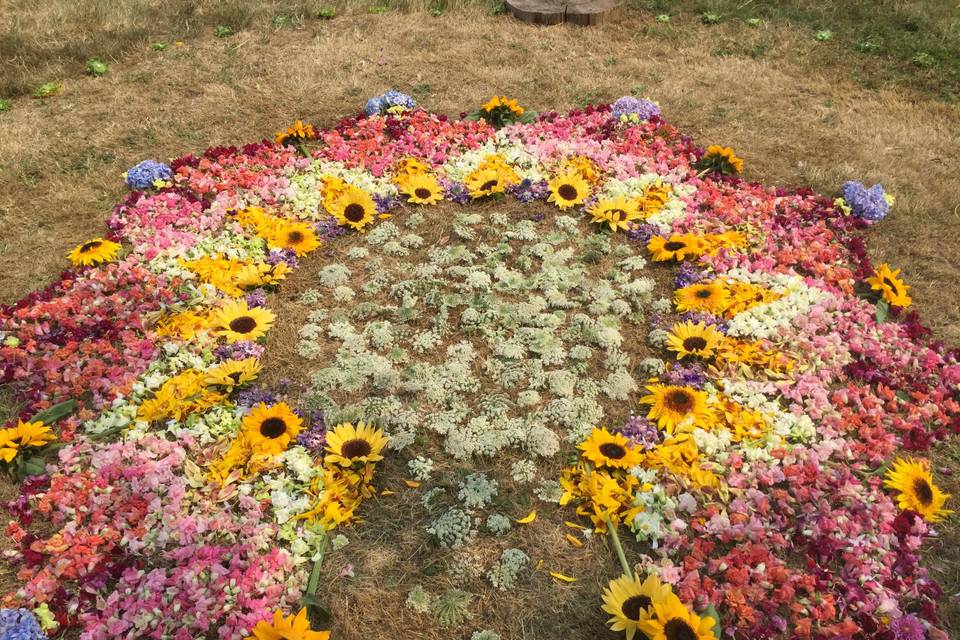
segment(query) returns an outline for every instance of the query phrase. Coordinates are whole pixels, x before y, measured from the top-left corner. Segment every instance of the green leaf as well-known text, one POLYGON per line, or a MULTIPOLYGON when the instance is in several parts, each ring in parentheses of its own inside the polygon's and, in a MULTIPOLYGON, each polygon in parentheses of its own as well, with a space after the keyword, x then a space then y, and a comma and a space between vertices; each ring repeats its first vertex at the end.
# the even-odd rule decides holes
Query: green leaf
POLYGON ((76 407, 76 402, 74 398, 54 405, 34 415, 30 420, 32 422, 41 422, 46 425, 50 425, 73 412, 76 407))
POLYGON ((716 640, 720 640, 721 632, 721 625, 720 616, 713 604, 709 604, 703 611, 701 615, 710 617, 714 619, 715 623, 713 627, 713 633, 716 640))
POLYGON ((879 324, 885 322, 889 314, 889 303, 885 300, 882 299, 877 302, 876 309, 876 320, 879 324))
POLYGON ((46 471, 46 466, 44 460, 38 456, 34 456, 26 459, 22 458, 18 460, 18 468, 17 470, 19 479, 22 480, 29 476, 42 474, 46 471))
POLYGON ((903 390, 900 390, 896 391, 895 396, 899 399, 904 402, 908 402, 910 400, 910 396, 905 392, 903 390))

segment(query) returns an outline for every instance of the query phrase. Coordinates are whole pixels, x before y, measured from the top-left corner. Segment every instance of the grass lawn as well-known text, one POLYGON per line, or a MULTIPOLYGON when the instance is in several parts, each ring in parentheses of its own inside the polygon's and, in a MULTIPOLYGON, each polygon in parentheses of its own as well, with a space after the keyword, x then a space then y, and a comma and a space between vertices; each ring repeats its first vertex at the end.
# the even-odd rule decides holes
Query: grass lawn
MULTIPOLYGON (((299 117, 326 126, 361 109, 366 98, 393 87, 410 94, 427 109, 454 115, 477 106, 495 93, 508 94, 535 110, 563 110, 632 93, 658 100, 667 118, 702 144, 730 144, 746 161, 745 178, 771 184, 807 186, 833 194, 844 180, 882 183, 898 200, 890 215, 869 234, 872 259, 902 268, 918 309, 940 339, 960 345, 960 185, 955 168, 960 149, 960 11, 955 0, 876 1, 635 0, 619 22, 595 28, 531 27, 500 14, 499 4, 409 0, 386 2, 243 2, 123 0, 78 3, 0 0, 0 96, 10 108, 0 111, 0 302, 12 302, 49 281, 65 266, 68 250, 103 231, 103 220, 126 191, 120 173, 146 157, 161 160, 214 145, 236 144, 267 137, 299 117), (97 56, 110 66, 101 78, 86 73, 87 61, 97 56), (30 97, 42 84, 62 84, 52 98, 30 97)), ((949 634, 960 637, 960 533, 955 516, 938 527, 941 536, 925 556, 944 589, 943 612, 949 634)), ((373 568, 387 550, 415 554, 416 546, 388 525, 402 520, 402 505, 357 530, 355 564, 373 568)), ((338 592, 358 610, 332 609, 357 618, 348 639, 370 633, 391 586, 387 580, 363 594, 338 592)), ((949 443, 938 448, 934 463, 945 491, 960 495, 960 444, 949 443)), ((553 604, 547 615, 598 616, 581 602, 553 604)), ((16 411, 0 387, 0 419, 16 411)), ((282 344, 272 352, 273 363, 285 362, 282 344)), ((385 475, 399 477, 403 470, 386 467, 385 475)), ((3 586, 14 586, 12 575, 0 576, 3 586)))

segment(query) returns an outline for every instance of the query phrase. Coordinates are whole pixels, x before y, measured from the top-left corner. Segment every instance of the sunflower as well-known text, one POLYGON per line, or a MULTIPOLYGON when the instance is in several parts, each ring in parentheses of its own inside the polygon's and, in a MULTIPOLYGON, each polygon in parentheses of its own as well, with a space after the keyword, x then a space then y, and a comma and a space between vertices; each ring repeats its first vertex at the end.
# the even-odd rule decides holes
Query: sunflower
POLYGON ((671 593, 661 601, 653 605, 653 615, 637 624, 638 628, 646 635, 649 640, 714 640, 715 636, 712 629, 716 622, 712 617, 706 616, 701 617, 688 609, 676 595, 671 593))
POLYGON ((19 440, 20 446, 25 447, 29 446, 34 447, 39 447, 47 444, 56 439, 50 428, 39 421, 33 422, 18 420, 18 424, 15 430, 17 432, 15 437, 19 440))
POLYGON ((218 366, 207 371, 204 381, 205 384, 223 386, 230 388, 250 382, 256 379, 261 369, 260 361, 255 358, 246 358, 239 360, 226 360, 218 366))
POLYGON ((9 464, 15 458, 19 450, 19 444, 16 438, 18 433, 16 428, 8 428, 4 429, 0 429, 0 459, 9 464))
POLYGON ((903 459, 897 459, 885 475, 884 486, 899 492, 898 501, 900 508, 905 510, 909 509, 918 513, 925 519, 932 522, 940 520, 944 515, 952 511, 942 508, 950 494, 943 493, 934 483, 929 468, 929 462, 925 460, 916 460, 910 457, 903 459))
POLYGON ((701 161, 701 165, 718 171, 725 174, 738 174, 742 172, 743 168, 743 160, 735 155, 734 151, 729 147, 722 147, 718 145, 711 145, 707 149, 701 161))
POLYGON ((296 415, 286 403, 280 402, 269 407, 263 403, 254 406, 251 410, 243 419, 242 423, 243 435, 249 443, 254 454, 276 455, 282 453, 286 449, 290 442, 299 432, 302 426, 302 419, 296 415))
POLYGON ((652 255, 654 261, 665 261, 672 260, 681 261, 689 255, 694 255, 698 256, 702 253, 703 247, 701 240, 692 234, 673 234, 668 238, 661 236, 652 236, 648 242, 647 249, 652 255))
POLYGON ((111 261, 118 256, 121 246, 120 244, 101 238, 96 238, 74 248, 68 255, 68 257, 74 266, 89 266, 111 261))
POLYGON ((358 462, 363 463, 380 461, 383 457, 380 453, 388 441, 381 430, 371 425, 358 422, 355 428, 352 423, 341 423, 335 426, 326 436, 326 451, 325 462, 348 466, 358 462))
POLYGON ((252 635, 244 640, 329 640, 330 631, 311 631, 306 608, 302 608, 296 615, 284 616, 281 610, 274 611, 273 622, 261 621, 252 629, 252 635))
POLYGON ((480 198, 498 193, 504 192, 510 183, 506 174, 498 168, 481 166, 476 169, 467 176, 464 183, 472 198, 480 198))
POLYGON ((612 232, 618 229, 627 230, 628 223, 641 217, 637 201, 623 197, 619 197, 600 200, 587 210, 593 217, 591 222, 609 225, 612 232))
POLYGON ((407 196, 410 203, 432 205, 443 199, 443 189, 435 177, 429 174, 421 173, 404 176, 403 179, 398 181, 398 187, 399 191, 407 196))
POLYGON ((299 118, 295 123, 284 131, 275 134, 275 141, 281 145, 286 144, 289 140, 300 141, 308 140, 316 137, 315 130, 309 123, 305 125, 299 118))
POLYGON ((709 358, 713 356, 724 337, 714 326, 700 322, 695 324, 689 321, 673 325, 671 332, 667 340, 667 349, 677 352, 677 360, 690 356, 704 358, 709 358))
POLYGON ((299 257, 303 256, 320 246, 320 242, 312 226, 303 222, 293 222, 283 221, 272 230, 266 238, 268 245, 272 248, 278 248, 292 250, 299 257))
POLYGON ((892 305, 904 308, 908 307, 912 304, 912 300, 907 291, 910 288, 898 277, 901 269, 891 270, 888 264, 882 263, 874 272, 874 276, 866 279, 873 290, 877 290, 881 292, 882 299, 892 305))
POLYGON ((548 185, 550 191, 549 202, 553 202, 563 211, 575 205, 582 204, 590 194, 590 188, 583 176, 575 172, 567 172, 553 178, 548 185))
POLYGON ((228 303, 215 314, 214 327, 218 328, 217 334, 225 337, 229 343, 256 340, 265 334, 270 328, 275 319, 275 315, 270 311, 262 307, 248 308, 246 301, 242 300, 228 303))
POLYGON ((494 96, 480 108, 489 113, 497 109, 501 109, 517 116, 523 115, 525 110, 518 103, 515 99, 510 99, 505 96, 494 96))
POLYGON ((428 173, 429 169, 428 165, 416 158, 412 157, 406 157, 397 162, 394 179, 392 179, 394 183, 399 184, 407 178, 411 176, 424 174, 428 173))
POLYGON ((638 576, 622 576, 611 581, 604 592, 602 609, 613 616, 607 621, 613 631, 625 631, 627 640, 632 640, 640 622, 649 618, 653 612, 653 605, 662 602, 671 592, 670 584, 662 584, 656 575, 651 575, 641 582, 638 576))
POLYGON ((352 185, 348 186, 335 197, 327 208, 342 226, 347 226, 362 233, 365 227, 373 221, 376 215, 376 205, 370 194, 352 185))
POLYGON ((731 302, 731 297, 727 288, 719 281, 693 284, 675 291, 675 301, 678 311, 682 312, 691 311, 702 311, 718 315, 722 314, 729 306, 731 302))
POLYGON ((706 427, 711 424, 713 416, 707 404, 707 396, 706 392, 683 386, 654 384, 646 387, 650 394, 640 399, 640 404, 651 404, 647 417, 656 420, 659 427, 671 434, 680 426, 695 426, 706 427))
POLYGON ((641 463, 642 456, 639 450, 631 446, 626 437, 621 434, 612 434, 603 427, 594 428, 589 438, 577 447, 583 451, 583 456, 599 467, 603 466, 624 469, 629 469, 641 463))
POLYGON ((290 267, 284 262, 279 262, 275 264, 271 264, 264 262, 258 262, 246 265, 240 268, 235 275, 235 283, 240 287, 255 287, 266 286, 276 284, 285 279, 286 275, 291 271, 290 267))

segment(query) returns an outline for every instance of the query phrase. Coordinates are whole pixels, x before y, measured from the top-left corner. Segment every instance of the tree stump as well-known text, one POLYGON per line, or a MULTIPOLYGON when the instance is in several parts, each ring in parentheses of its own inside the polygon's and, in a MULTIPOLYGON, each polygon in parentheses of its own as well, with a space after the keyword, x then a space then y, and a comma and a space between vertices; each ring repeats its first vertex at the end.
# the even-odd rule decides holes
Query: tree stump
POLYGON ((549 25, 559 24, 565 22, 586 26, 602 24, 618 16, 624 4, 624 0, 506 0, 506 6, 509 12, 517 18, 523 21, 536 24, 549 25))

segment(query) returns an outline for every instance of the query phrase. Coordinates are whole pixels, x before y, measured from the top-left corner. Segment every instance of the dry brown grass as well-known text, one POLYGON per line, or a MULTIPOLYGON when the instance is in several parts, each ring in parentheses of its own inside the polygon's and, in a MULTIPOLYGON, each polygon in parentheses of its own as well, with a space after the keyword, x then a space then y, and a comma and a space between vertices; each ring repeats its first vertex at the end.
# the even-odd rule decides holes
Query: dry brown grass
MULTIPOLYGON (((940 337, 960 344, 960 239, 960 184, 952 167, 960 153, 960 110, 920 94, 895 90, 867 91, 850 85, 841 68, 822 68, 807 34, 781 27, 747 36, 729 25, 652 32, 636 13, 620 23, 587 30, 571 27, 535 28, 465 8, 431 19, 420 13, 354 14, 296 29, 246 31, 223 41, 206 34, 161 53, 144 51, 115 64, 107 77, 66 79, 62 96, 45 102, 21 99, 0 119, 0 301, 10 302, 50 280, 65 264, 65 254, 71 247, 103 231, 102 221, 124 192, 119 173, 144 157, 163 159, 210 145, 239 143, 264 137, 299 116, 327 125, 360 108, 366 97, 391 87, 406 91, 431 110, 455 114, 497 93, 509 93, 534 109, 564 109, 637 91, 659 100, 667 117, 702 143, 728 143, 747 159, 747 177, 770 184, 803 184, 830 193, 846 178, 881 182, 900 198, 892 214, 870 236, 873 257, 903 267, 918 307, 940 337), (752 37, 776 40, 778 46, 759 58, 749 55, 752 37)), ((404 580, 386 567, 423 564, 427 556, 400 526, 413 498, 400 493, 391 507, 365 509, 370 524, 355 529, 354 544, 331 558, 331 571, 350 561, 358 575, 380 577, 361 583, 338 577, 330 586, 331 608, 345 618, 344 639, 378 631, 370 616, 391 619, 407 593, 396 586, 404 580)), ((595 603, 578 602, 540 571, 528 587, 541 604, 542 616, 584 621, 601 636, 595 603)), ((957 527, 946 525, 934 570, 949 594, 960 591, 957 527)), ((481 597, 476 624, 509 614, 518 621, 511 638, 543 638, 530 619, 481 597)), ((546 526, 559 520, 547 513, 542 529, 515 531, 519 547, 535 541, 544 549, 560 534, 546 526)), ((570 567, 587 586, 616 570, 609 555, 599 554, 606 566, 591 562, 570 567)), ((960 470, 960 453, 951 444, 940 457, 947 469, 960 470)), ((417 638, 450 637, 420 626, 395 630, 417 638)), ((960 635, 960 615, 954 603, 945 608, 951 630, 960 635)), ((396 478, 402 470, 386 466, 383 475, 396 478)))

